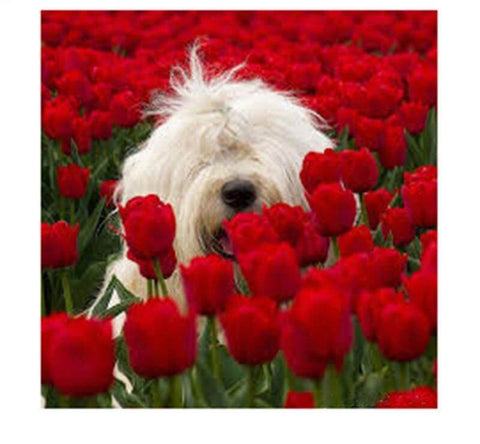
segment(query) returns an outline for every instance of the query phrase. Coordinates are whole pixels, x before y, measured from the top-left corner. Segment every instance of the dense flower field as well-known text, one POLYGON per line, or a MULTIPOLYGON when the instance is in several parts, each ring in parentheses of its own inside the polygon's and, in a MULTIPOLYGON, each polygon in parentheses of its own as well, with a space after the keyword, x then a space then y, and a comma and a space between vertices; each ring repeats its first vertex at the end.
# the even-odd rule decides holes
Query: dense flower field
POLYGON ((47 407, 111 407, 113 402, 125 407, 436 407, 437 256, 436 13, 432 12, 42 12, 42 393, 47 407), (305 157, 300 176, 312 212, 280 203, 264 209, 263 214, 241 213, 224 224, 244 279, 236 289, 232 261, 213 255, 195 258, 190 264, 178 264, 172 244, 175 236, 175 215, 170 205, 153 195, 136 197, 117 209, 113 195, 124 156, 146 139, 158 121, 141 113, 153 90, 168 91, 170 67, 184 61, 186 47, 200 37, 209 37, 201 51, 214 72, 248 60, 241 77, 260 77, 280 90, 291 90, 329 123, 335 146, 321 154, 312 152, 305 157), (94 307, 92 319, 83 314, 98 294, 106 268, 120 252, 123 235, 132 260, 138 264, 151 296, 143 302, 114 277, 94 307), (188 303, 186 313, 166 294, 165 281, 179 267, 188 303), (124 312, 128 313, 122 335, 114 339, 110 320, 124 312), (113 373, 114 364, 132 382, 131 389, 113 373), (113 291, 119 294, 120 304, 109 306, 113 291))

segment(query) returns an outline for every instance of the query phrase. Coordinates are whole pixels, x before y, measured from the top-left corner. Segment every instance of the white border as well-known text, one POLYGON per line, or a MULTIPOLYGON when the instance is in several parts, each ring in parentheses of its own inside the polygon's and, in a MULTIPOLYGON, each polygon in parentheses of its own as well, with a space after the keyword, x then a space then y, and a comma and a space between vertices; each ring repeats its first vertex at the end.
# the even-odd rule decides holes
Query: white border
POLYGON ((23 1, 4 0, 0 11, 1 53, 1 140, 2 158, 0 178, 2 182, 0 243, 3 258, 1 320, 0 398, 3 442, 38 442, 55 443, 175 441, 180 442, 287 442, 426 443, 443 438, 448 442, 476 442, 480 436, 478 430, 479 392, 477 380, 480 368, 479 337, 479 219, 478 178, 480 174, 478 131, 479 104, 478 19, 478 9, 473 2, 398 1, 386 3, 377 1, 293 2, 254 1, 228 2, 228 8, 236 9, 439 9, 439 53, 440 267, 439 355, 440 407, 437 411, 381 411, 377 410, 269 411, 210 410, 172 411, 47 411, 39 408, 39 293, 40 149, 39 93, 40 51, 40 9, 225 9, 225 2, 211 1, 199 5, 192 2, 126 1, 86 0, 67 5, 64 1, 40 1, 30 5, 23 1))

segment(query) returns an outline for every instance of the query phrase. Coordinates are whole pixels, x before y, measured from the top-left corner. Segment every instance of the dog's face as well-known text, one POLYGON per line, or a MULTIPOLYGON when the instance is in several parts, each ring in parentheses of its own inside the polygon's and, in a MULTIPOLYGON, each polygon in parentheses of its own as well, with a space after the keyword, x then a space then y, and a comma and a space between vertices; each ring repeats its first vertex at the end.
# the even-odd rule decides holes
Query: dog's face
POLYGON ((261 212, 264 205, 269 206, 279 202, 306 207, 304 193, 298 177, 303 158, 308 151, 321 151, 331 144, 328 138, 316 128, 308 111, 290 98, 271 90, 259 82, 226 82, 219 87, 208 89, 188 98, 172 112, 167 121, 154 132, 144 148, 127 159, 123 172, 122 187, 124 202, 133 196, 155 193, 163 200, 173 205, 177 220, 176 251, 180 262, 188 262, 192 257, 212 252, 231 258, 232 253, 223 228, 223 220, 231 218, 239 212, 261 212))

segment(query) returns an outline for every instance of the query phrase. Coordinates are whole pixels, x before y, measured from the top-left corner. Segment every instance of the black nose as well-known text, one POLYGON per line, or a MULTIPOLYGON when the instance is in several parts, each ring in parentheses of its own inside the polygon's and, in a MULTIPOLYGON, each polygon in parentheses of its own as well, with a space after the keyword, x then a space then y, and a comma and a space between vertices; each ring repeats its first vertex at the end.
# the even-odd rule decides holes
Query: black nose
POLYGON ((225 204, 237 211, 245 209, 253 203, 256 198, 256 192, 253 183, 247 180, 236 179, 225 183, 221 190, 221 197, 225 204))

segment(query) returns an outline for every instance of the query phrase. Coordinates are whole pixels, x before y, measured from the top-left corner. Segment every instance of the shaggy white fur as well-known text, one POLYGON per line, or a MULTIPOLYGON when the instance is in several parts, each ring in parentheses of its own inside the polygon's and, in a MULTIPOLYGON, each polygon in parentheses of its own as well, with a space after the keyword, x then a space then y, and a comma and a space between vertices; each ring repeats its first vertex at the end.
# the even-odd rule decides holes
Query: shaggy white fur
MULTIPOLYGON (((135 196, 153 193, 172 205, 176 214, 177 230, 174 246, 180 263, 187 263, 195 256, 211 252, 223 219, 232 217, 235 213, 221 198, 222 185, 234 179, 249 180, 256 188, 256 200, 244 211, 260 211, 263 205, 271 205, 279 201, 294 205, 307 206, 299 176, 302 160, 309 151, 322 151, 333 144, 323 132, 326 127, 321 118, 305 107, 290 94, 276 91, 260 80, 238 80, 236 74, 241 66, 214 77, 205 74, 195 46, 190 53, 190 68, 188 72, 177 67, 172 70, 171 84, 175 94, 169 97, 159 96, 153 102, 148 113, 164 117, 163 123, 154 130, 147 142, 126 160, 123 168, 120 188, 122 205, 135 196)), ((113 273, 133 292, 140 297, 146 297, 146 285, 135 263, 127 259, 124 251, 121 258, 109 268, 106 278, 107 284, 113 273)), ((177 271, 167 282, 169 293, 180 302, 183 298, 180 280, 177 271)), ((119 316, 115 328, 117 335, 123 323, 123 316, 119 316)), ((119 303, 115 295, 110 304, 119 303)))

